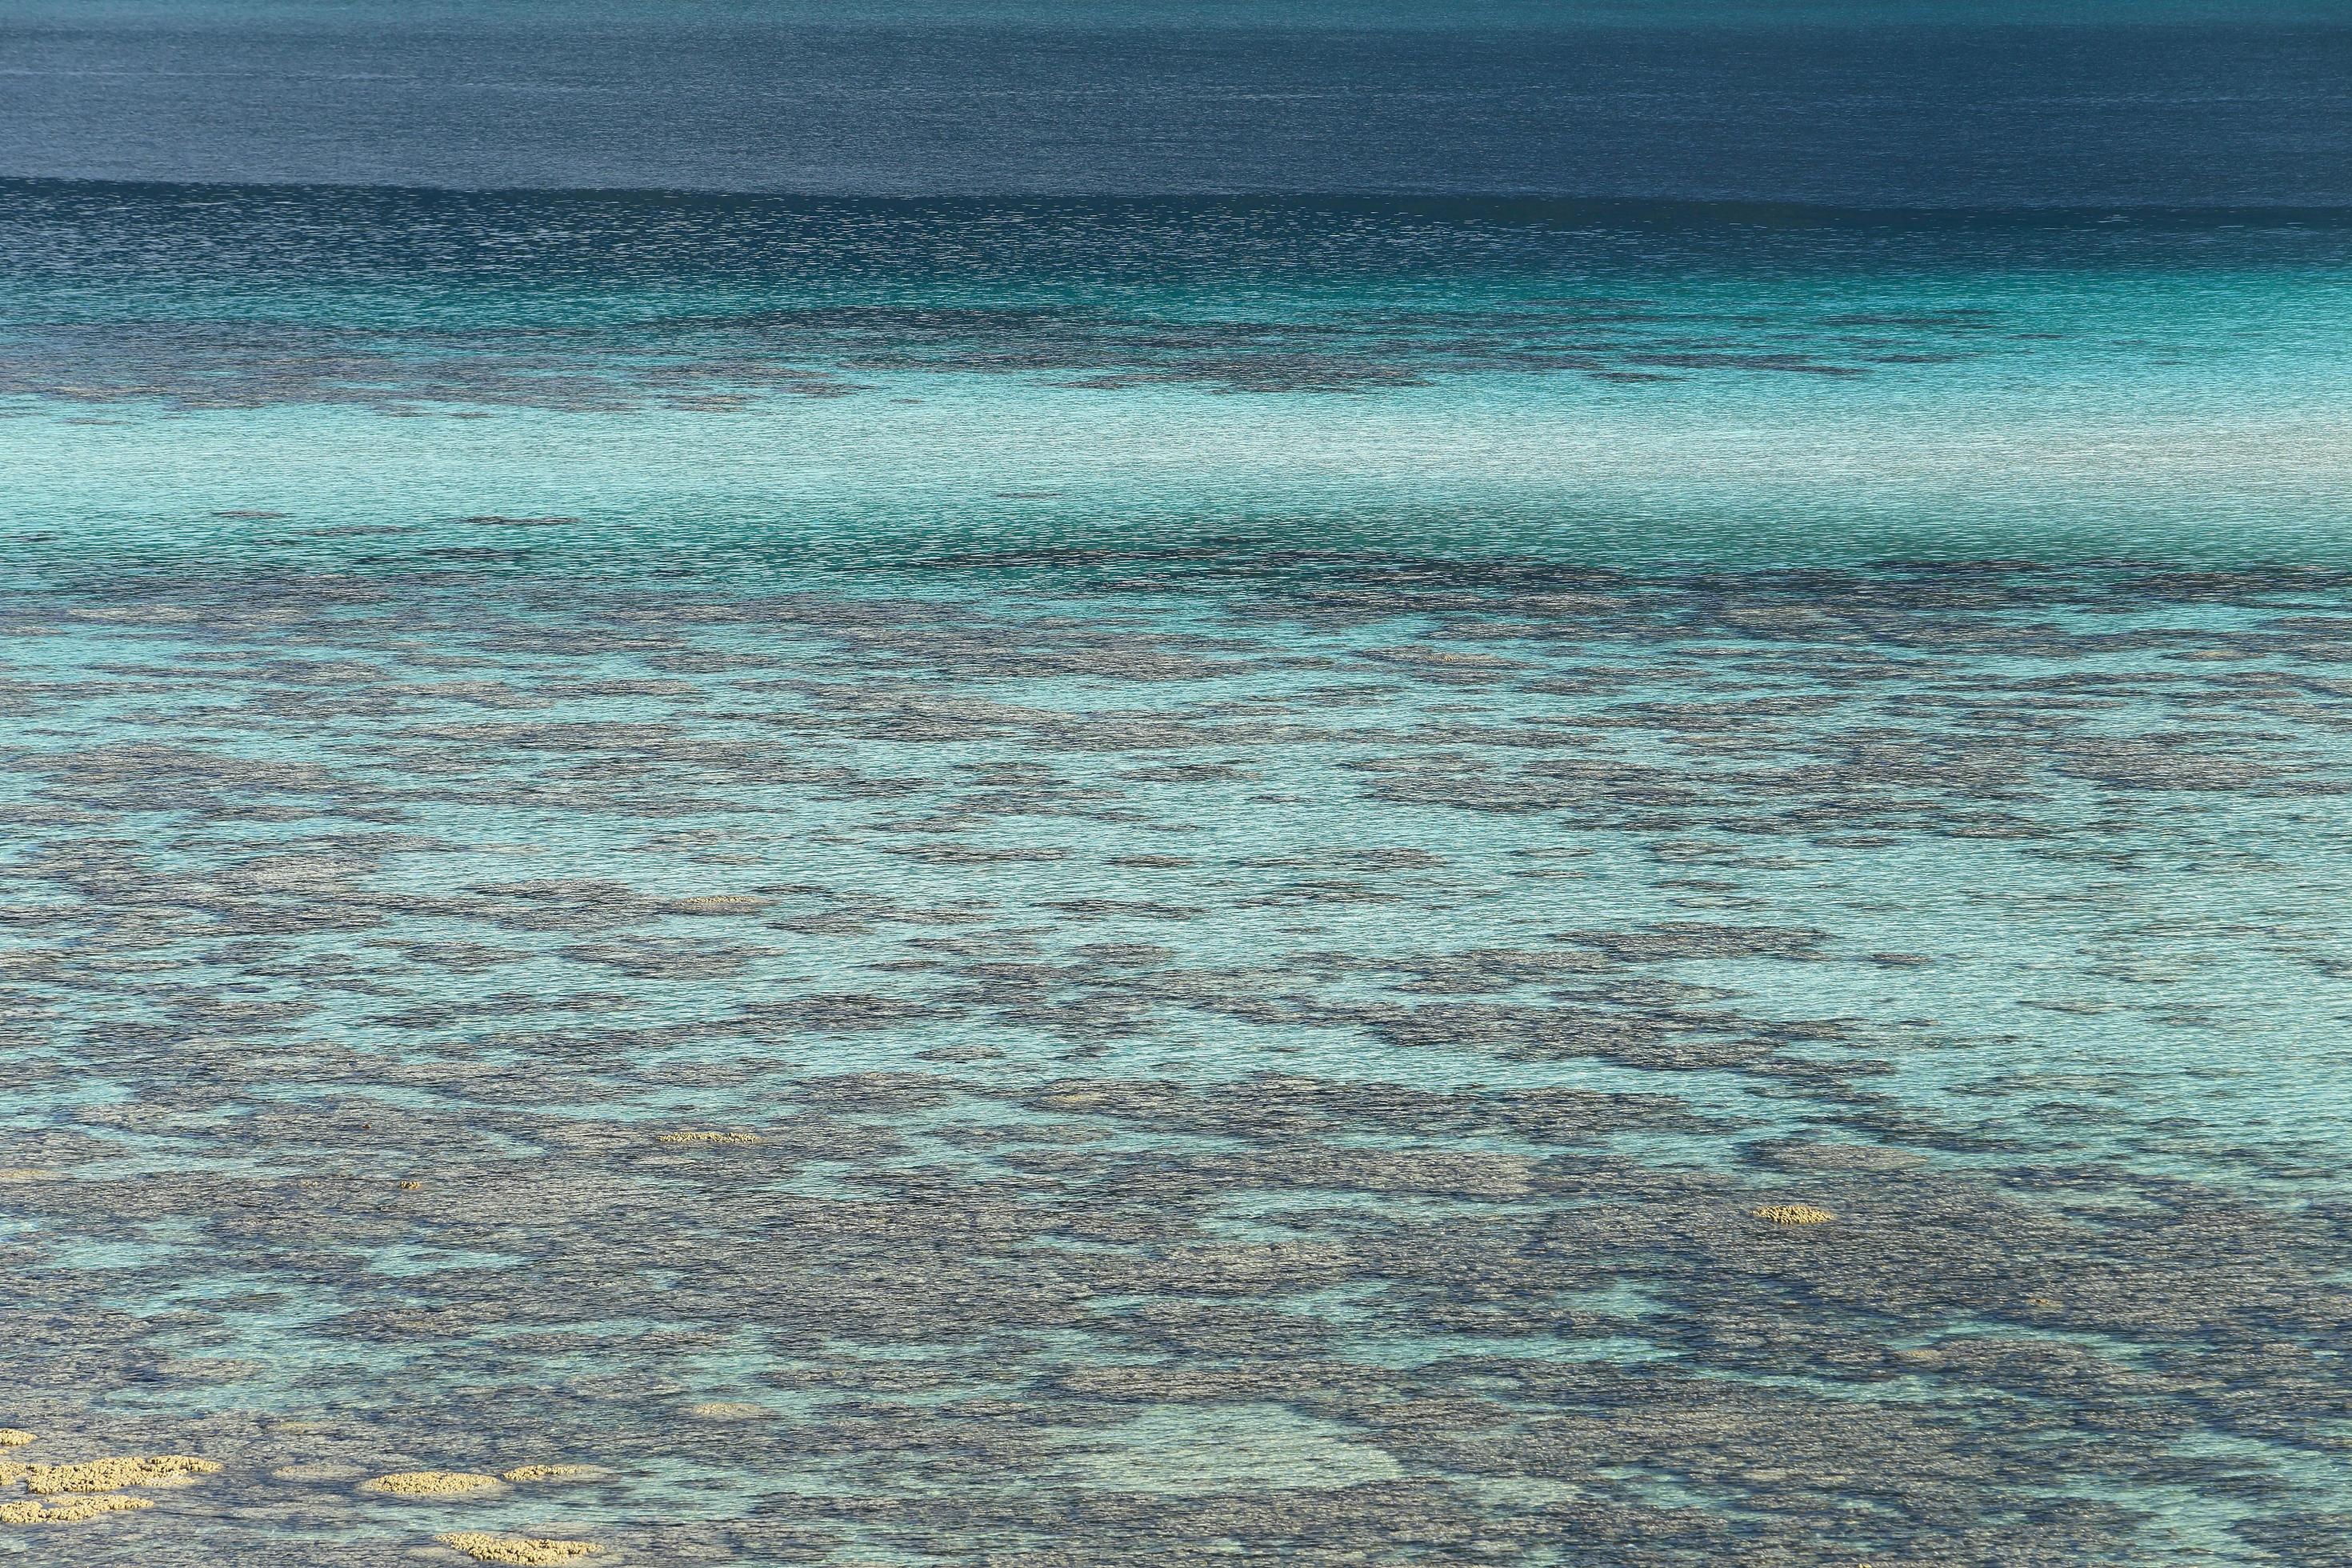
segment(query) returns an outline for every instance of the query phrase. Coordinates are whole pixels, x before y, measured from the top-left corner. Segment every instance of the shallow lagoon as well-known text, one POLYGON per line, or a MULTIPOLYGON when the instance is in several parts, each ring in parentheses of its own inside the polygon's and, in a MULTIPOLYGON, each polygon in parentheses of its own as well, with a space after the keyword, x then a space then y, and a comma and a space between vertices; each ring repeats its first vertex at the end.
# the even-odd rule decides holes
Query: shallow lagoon
POLYGON ((7 645, 5 1197, 21 1460, 189 1453, 224 1466, 131 1513, 0 1530, 23 1561, 394 1563, 469 1529, 593 1541, 611 1562, 2324 1563, 2347 1517, 2345 908, 2352 569, 2341 544, 2343 232, 2317 220, 1823 224, 1697 213, 1355 210, 1249 249, 1228 209, 1045 209, 994 280, 932 261, 992 250, 957 213, 866 205, 873 254, 819 243, 851 223, 785 205, 707 203, 668 263, 533 292, 527 237, 611 222, 609 203, 474 197, 465 256, 286 249, 354 219, 335 193, 194 216, 188 194, 17 188, 5 344, 7 645), (102 200, 178 243, 136 283, 57 247, 98 220, 40 205, 102 200), (596 1473, 424 1497, 364 1489, 372 1477, 593 1466, 596 1473))

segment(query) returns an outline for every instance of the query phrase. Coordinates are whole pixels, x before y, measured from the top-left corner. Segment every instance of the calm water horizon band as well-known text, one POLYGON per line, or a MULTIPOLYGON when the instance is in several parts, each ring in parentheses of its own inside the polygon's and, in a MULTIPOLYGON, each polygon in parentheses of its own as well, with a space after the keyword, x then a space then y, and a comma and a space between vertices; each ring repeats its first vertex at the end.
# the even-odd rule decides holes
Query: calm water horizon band
POLYGON ((20 0, 0 15, 0 1563, 89 1566, 1456 1564, 1622 1568, 2342 1564, 2352 1535, 2352 23, 2325 5, 1541 4, 597 0, 20 0))

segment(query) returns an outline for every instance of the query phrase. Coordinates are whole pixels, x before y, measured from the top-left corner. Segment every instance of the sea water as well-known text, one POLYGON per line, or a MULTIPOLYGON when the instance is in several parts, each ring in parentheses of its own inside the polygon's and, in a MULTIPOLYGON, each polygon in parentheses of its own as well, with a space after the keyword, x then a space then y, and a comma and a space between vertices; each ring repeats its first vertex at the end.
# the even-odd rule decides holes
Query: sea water
POLYGON ((2352 716, 2352 219, 2324 205, 1869 207, 1475 195, 635 194, 20 179, 0 186, 0 1188, 14 1462, 187 1453, 223 1468, 90 1522, 0 1526, 22 1562, 406 1563, 466 1530, 587 1542, 616 1563, 2325 1563, 2352 1515, 2347 1334, 2352 716), (418 1469, 520 1478, 440 1498, 368 1489, 418 1469))

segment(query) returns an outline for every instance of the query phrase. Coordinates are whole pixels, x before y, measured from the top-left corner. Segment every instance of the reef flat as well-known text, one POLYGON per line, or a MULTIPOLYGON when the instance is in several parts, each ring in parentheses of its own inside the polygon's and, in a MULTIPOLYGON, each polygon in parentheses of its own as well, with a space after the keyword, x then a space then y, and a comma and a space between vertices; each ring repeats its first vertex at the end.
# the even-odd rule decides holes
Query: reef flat
POLYGON ((1234 548, 748 580, 542 574, 468 561, 97 574, 9 598, 6 1187, 17 1472, 113 1453, 199 1454, 220 1471, 81 1522, 7 1526, 0 1552, 73 1531, 79 1563, 393 1563, 439 1540, 496 1563, 515 1540, 616 1562, 1423 1562, 2321 1561, 2343 1510, 2347 1101, 2321 1086, 2352 983, 2343 942, 2348 580, 2329 570, 1977 565, 1688 573, 1234 548))

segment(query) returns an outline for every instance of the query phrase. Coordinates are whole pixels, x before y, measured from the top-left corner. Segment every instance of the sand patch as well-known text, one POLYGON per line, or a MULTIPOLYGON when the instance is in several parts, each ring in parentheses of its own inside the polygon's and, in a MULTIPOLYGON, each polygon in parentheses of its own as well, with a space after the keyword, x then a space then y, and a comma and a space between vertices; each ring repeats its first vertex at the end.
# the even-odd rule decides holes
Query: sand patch
POLYGON ((31 1500, 0 1503, 0 1524, 37 1524, 79 1522, 106 1514, 153 1508, 152 1500, 118 1494, 75 1495, 48 1501, 31 1500))
POLYGON ((13 1428, 0 1428, 0 1449, 8 1449, 24 1446, 36 1440, 36 1435, 29 1431, 13 1428))
POLYGON ((436 1537, 437 1541, 482 1563, 544 1568, 577 1563, 599 1553, 601 1549, 592 1542, 531 1537, 499 1535, 477 1531, 457 1531, 436 1537))
POLYGON ((109 1492, 126 1486, 189 1485, 195 1477, 217 1473, 222 1468, 217 1462, 189 1456, 145 1456, 112 1458, 65 1465, 31 1465, 24 1467, 24 1479, 28 1491, 40 1495, 71 1492, 109 1492))
POLYGON ((689 1130, 657 1134, 656 1141, 664 1143, 702 1145, 737 1145, 758 1144, 765 1141, 759 1135, 748 1132, 689 1130))
POLYGON ((270 1472, 271 1479, 284 1482, 301 1484, 346 1482, 359 1479, 365 1475, 365 1470, 348 1465, 322 1462, 296 1464, 279 1468, 270 1472))
POLYGON ((1828 1223, 1836 1217, 1831 1211, 1802 1204, 1766 1205, 1756 1210, 1757 1216, 1777 1225, 1789 1226, 1810 1226, 1828 1223))
POLYGON ((767 1419, 773 1414, 765 1407, 749 1403, 730 1402, 706 1402, 688 1406, 688 1414, 700 1419, 715 1421, 748 1421, 767 1419))
POLYGON ((481 1473, 429 1470, 390 1474, 363 1482, 361 1490, 397 1496, 434 1496, 464 1495, 501 1487, 500 1478, 481 1473))
POLYGON ((1220 1492, 1332 1489, 1396 1480, 1402 1472, 1392 1456, 1336 1425, 1307 1418, 1276 1405, 1160 1407, 1124 1425, 1088 1433, 1074 1461, 1087 1488, 1174 1496, 1203 1496, 1220 1492))

